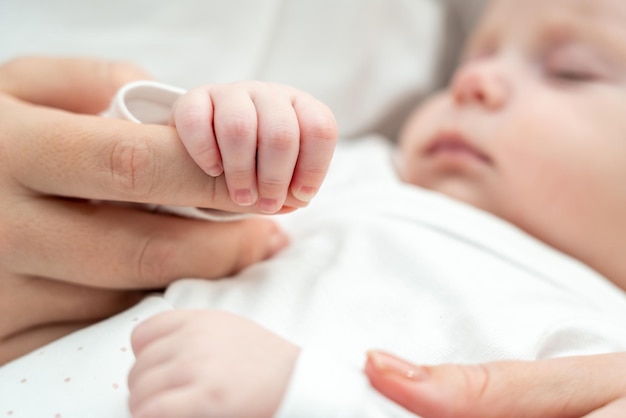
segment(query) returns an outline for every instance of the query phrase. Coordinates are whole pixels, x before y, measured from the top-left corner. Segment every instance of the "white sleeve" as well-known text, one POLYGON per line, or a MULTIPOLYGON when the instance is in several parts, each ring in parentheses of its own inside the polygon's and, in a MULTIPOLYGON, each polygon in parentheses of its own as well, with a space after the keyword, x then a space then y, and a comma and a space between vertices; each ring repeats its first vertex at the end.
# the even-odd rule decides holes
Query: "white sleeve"
POLYGON ((364 418, 417 417, 387 399, 374 390, 370 385, 362 369, 341 361, 335 356, 330 353, 319 350, 309 349, 303 349, 300 354, 289 387, 278 412, 274 418, 364 418))

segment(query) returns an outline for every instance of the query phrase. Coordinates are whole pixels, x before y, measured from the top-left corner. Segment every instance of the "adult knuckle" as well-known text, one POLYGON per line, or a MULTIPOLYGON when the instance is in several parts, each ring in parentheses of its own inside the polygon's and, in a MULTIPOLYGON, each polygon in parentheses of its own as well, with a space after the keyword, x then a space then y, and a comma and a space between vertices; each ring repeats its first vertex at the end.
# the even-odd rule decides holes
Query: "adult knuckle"
POLYGON ((445 401, 441 402, 440 409, 437 417, 445 417, 452 418, 456 417, 471 418, 477 418, 481 416, 476 414, 484 413, 485 409, 494 406, 485 403, 488 397, 491 379, 491 373, 487 366, 481 365, 456 365, 447 371, 452 372, 455 377, 451 385, 451 389, 445 394, 445 401))
POLYGON ((140 286, 157 287, 165 285, 175 278, 174 271, 174 263, 176 252, 176 247, 174 243, 156 234, 151 234, 145 238, 143 244, 139 247, 136 259, 136 276, 140 286))
POLYGON ((467 414, 468 408, 478 405, 485 405, 490 395, 490 390, 492 378, 490 369, 486 365, 480 364, 475 365, 469 365, 461 367, 461 372, 463 383, 465 390, 465 396, 459 400, 463 402, 452 404, 459 408, 456 412, 459 417, 463 414, 467 414))
POLYGON ((128 196, 130 200, 144 200, 152 195, 155 179, 155 157, 152 148, 144 141, 133 140, 135 141, 121 141, 114 144, 110 152, 110 171, 113 182, 115 186, 119 187, 119 192, 128 196))
POLYGON ((264 257, 265 247, 263 244, 267 238, 267 230, 263 228, 253 220, 246 220, 241 222, 238 236, 237 237, 235 249, 231 253, 233 257, 229 274, 235 273, 252 264, 260 260, 264 257))

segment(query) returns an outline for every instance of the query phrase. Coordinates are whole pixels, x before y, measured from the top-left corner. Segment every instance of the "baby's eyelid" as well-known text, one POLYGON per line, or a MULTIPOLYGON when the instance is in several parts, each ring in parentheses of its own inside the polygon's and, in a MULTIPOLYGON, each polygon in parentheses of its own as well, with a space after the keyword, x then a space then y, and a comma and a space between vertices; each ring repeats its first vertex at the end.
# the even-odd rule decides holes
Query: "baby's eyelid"
POLYGON ((563 71, 585 75, 589 77, 600 78, 608 76, 610 71, 609 65, 605 59, 596 51, 592 50, 585 46, 575 45, 569 45, 558 47, 548 52, 544 58, 545 65, 548 70, 563 71))

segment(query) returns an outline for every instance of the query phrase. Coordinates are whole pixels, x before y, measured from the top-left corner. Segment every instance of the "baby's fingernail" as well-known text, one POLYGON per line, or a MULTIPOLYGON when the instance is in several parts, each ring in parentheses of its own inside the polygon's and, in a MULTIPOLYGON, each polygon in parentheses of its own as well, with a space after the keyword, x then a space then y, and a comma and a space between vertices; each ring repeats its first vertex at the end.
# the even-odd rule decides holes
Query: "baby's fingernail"
POLYGON ((221 163, 218 163, 206 170, 206 173, 213 177, 216 177, 222 174, 223 172, 223 167, 221 163))
POLYGON ((316 194, 317 193, 317 189, 313 187, 303 186, 302 187, 296 188, 295 188, 291 191, 295 198, 301 201, 306 202, 310 202, 316 194))
POLYGON ((255 202, 254 201, 251 190, 249 189, 240 189, 235 191, 235 203, 236 203, 242 206, 247 206, 251 205, 255 202))
POLYGON ((274 213, 280 208, 276 199, 262 198, 259 201, 258 205, 261 212, 271 214, 269 213, 274 213))
POLYGON ((413 381, 419 381, 427 379, 429 376, 427 369, 423 367, 414 365, 390 354, 378 351, 371 351, 367 353, 368 362, 378 372, 387 376, 400 378, 413 381))

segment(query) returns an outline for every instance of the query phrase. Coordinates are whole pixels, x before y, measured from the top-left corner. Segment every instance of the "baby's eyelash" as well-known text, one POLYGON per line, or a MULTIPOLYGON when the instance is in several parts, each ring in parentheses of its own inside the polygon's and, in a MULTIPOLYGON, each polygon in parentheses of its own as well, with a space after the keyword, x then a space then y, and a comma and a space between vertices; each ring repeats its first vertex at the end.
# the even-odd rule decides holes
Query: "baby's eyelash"
POLYGON ((561 80, 575 82, 593 81, 598 77, 591 72, 583 70, 573 69, 563 69, 559 70, 548 71, 550 76, 561 80))

